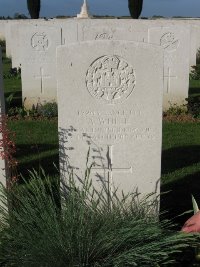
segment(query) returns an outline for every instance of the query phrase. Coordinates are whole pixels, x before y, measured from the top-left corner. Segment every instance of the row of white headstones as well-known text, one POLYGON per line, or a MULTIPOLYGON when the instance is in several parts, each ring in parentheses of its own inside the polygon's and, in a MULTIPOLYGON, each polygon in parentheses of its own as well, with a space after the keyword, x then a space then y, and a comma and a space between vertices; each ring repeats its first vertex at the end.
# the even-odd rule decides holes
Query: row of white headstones
POLYGON ((159 192, 159 183, 161 167, 162 110, 168 108, 170 104, 183 104, 188 95, 190 67, 196 64, 196 53, 200 43, 200 20, 174 20, 117 20, 91 19, 79 20, 75 19, 59 20, 47 20, 8 21, 2 22, 6 44, 7 55, 12 57, 12 67, 21 67, 22 73, 22 92, 24 103, 27 108, 50 101, 57 101, 59 114, 60 160, 61 177, 65 177, 69 170, 73 169, 80 178, 84 177, 84 173, 87 151, 90 146, 90 156, 89 163, 96 162, 91 171, 95 178, 94 183, 98 185, 100 181, 108 185, 112 192, 115 186, 126 192, 136 189, 143 193, 159 192))
POLYGON ((55 68, 56 64, 56 47, 60 45, 65 45, 76 42, 99 40, 115 40, 134 41, 154 44, 163 46, 164 52, 164 68, 163 72, 164 84, 164 94, 163 109, 169 108, 170 104, 183 104, 188 95, 190 65, 191 66, 196 64, 196 52, 200 45, 200 20, 175 20, 119 20, 115 19, 109 20, 84 19, 80 20, 76 19, 58 20, 53 19, 48 21, 43 20, 7 21, 0 22, 0 29, 6 40, 6 46, 7 56, 12 57, 12 67, 21 67, 22 71, 22 88, 24 104, 27 108, 31 108, 38 103, 42 103, 50 101, 57 101, 57 96, 56 82, 57 80, 55 68))

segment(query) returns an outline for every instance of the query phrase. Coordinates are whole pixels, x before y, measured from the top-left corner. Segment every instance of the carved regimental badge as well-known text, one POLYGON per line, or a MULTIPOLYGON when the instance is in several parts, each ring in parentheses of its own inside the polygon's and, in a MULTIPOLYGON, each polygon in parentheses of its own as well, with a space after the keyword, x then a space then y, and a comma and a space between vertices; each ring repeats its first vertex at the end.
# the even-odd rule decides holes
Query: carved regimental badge
POLYGON ((36 33, 32 36, 31 41, 31 45, 35 50, 40 51, 44 51, 48 49, 49 47, 49 41, 45 33, 36 33))
POLYGON ((115 104, 121 102, 129 97, 133 90, 135 86, 135 76, 133 67, 129 64, 123 59, 118 56, 103 56, 94 61, 89 68, 86 75, 86 85, 90 93, 93 97, 109 104, 115 104))
POLYGON ((175 51, 178 47, 180 42, 179 41, 175 36, 175 34, 171 32, 167 32, 169 33, 166 33, 162 36, 160 40, 160 44, 166 51, 170 52, 175 51))

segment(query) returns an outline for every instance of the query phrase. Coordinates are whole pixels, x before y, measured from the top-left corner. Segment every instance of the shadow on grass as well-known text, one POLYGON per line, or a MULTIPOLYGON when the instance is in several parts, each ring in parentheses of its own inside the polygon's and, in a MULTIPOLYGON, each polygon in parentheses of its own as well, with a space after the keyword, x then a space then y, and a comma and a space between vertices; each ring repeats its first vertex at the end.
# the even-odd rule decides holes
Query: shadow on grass
POLYGON ((165 149, 162 153, 162 174, 166 174, 172 172, 173 172, 178 169, 198 163, 200 162, 200 146, 194 145, 192 146, 176 147, 166 150, 165 149))
POLYGON ((192 212, 188 214, 185 214, 179 217, 176 217, 186 212, 187 211, 192 210, 192 204, 191 195, 192 193, 199 204, 200 202, 200 172, 198 172, 185 176, 182 177, 182 178, 175 181, 172 181, 168 183, 161 186, 161 211, 168 211, 167 217, 170 219, 174 219, 175 222, 179 224, 180 228, 188 218, 192 215, 193 215, 192 212), (164 193, 167 192, 169 193, 164 193))
POLYGON ((4 95, 6 100, 10 95, 14 94, 13 95, 13 99, 12 99, 10 104, 6 102, 6 109, 18 107, 21 107, 22 105, 22 91, 18 90, 20 91, 15 91, 14 93, 12 92, 5 92, 4 95))
POLYGON ((190 89, 189 87, 189 95, 194 95, 199 94, 200 96, 200 88, 191 87, 190 89))
POLYGON ((33 145, 28 144, 30 145, 18 145, 17 148, 17 152, 15 156, 19 162, 18 169, 18 173, 22 174, 24 178, 28 177, 29 175, 29 170, 33 170, 34 169, 37 171, 39 171, 41 167, 44 169, 45 173, 52 176, 57 175, 58 175, 58 170, 55 168, 54 163, 58 168, 59 162, 58 146, 56 145, 52 145, 42 144, 38 145, 32 144, 33 145), (28 160, 22 163, 20 163, 20 155, 28 155, 28 160), (44 153, 48 153, 48 155, 44 155, 44 153))

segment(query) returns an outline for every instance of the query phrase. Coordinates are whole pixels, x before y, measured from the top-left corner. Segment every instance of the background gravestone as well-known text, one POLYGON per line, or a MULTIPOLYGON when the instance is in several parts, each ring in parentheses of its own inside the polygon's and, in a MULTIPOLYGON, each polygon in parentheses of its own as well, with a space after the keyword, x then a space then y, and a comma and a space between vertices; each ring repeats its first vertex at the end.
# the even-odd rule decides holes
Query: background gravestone
POLYGON ((163 77, 165 84, 164 88, 163 107, 164 110, 168 109, 170 105, 176 104, 180 105, 185 103, 185 100, 188 96, 189 83, 190 61, 195 63, 196 53, 196 43, 191 51, 190 40, 192 27, 181 24, 177 27, 176 23, 171 23, 165 20, 160 22, 160 20, 155 21, 131 20, 115 20, 117 19, 105 20, 78 20, 77 35, 77 41, 102 40, 126 40, 143 42, 161 45, 161 38, 164 51, 165 51, 164 62, 165 69, 163 71, 163 77), (170 50, 165 48, 164 41, 169 42, 171 37, 173 42, 173 35, 178 37, 179 41, 177 49, 170 50), (172 32, 172 35, 167 35, 167 32, 172 32), (170 24, 167 28, 165 24, 170 24))
POLYGON ((149 43, 160 45, 164 50, 164 97, 163 108, 168 109, 171 105, 175 104, 180 105, 185 104, 185 99, 188 98, 189 82, 189 78, 190 66, 189 62, 190 48, 190 32, 188 28, 182 27, 176 27, 172 27, 152 28, 149 29, 149 43))
MULTIPOLYGON (((6 56, 10 58, 12 58, 12 46, 13 42, 11 33, 11 29, 13 25, 17 25, 19 28, 22 24, 23 26, 24 20, 7 20, 7 23, 5 25, 5 31, 6 47, 6 56)), ((28 23, 28 20, 25 22, 28 23)))
POLYGON ((195 27, 196 29, 196 49, 198 50, 200 47, 200 19, 197 19, 193 18, 191 19, 178 19, 175 21, 179 21, 179 20, 186 25, 192 25, 194 29, 195 27))
MULTIPOLYGON (((10 37, 8 41, 9 45, 9 49, 11 53, 12 63, 12 68, 16 67, 16 68, 20 67, 23 61, 24 55, 23 47, 20 35, 23 31, 28 29, 26 28, 30 26, 30 25, 38 28, 47 26, 48 27, 52 27, 56 26, 56 29, 57 27, 59 31, 61 31, 61 27, 64 22, 63 20, 59 20, 57 23, 58 20, 48 19, 50 20, 38 19, 32 19, 28 20, 22 20, 21 23, 18 22, 11 24, 9 29, 10 33, 7 35, 10 36, 10 37)), ((66 24, 68 20, 65 20, 65 24, 66 24)))
POLYGON ((78 20, 78 40, 80 41, 99 40, 125 40, 141 42, 147 42, 148 40, 147 36, 148 30, 148 26, 144 24, 139 20, 134 20, 120 19, 120 21, 115 19, 96 19, 92 20, 78 20))
POLYGON ((29 24, 27 25, 37 24, 39 25, 40 23, 44 24, 48 23, 48 21, 43 19, 19 19, 15 20, 7 20, 7 23, 5 23, 5 30, 6 48, 6 56, 12 58, 12 52, 15 51, 13 52, 17 51, 12 48, 15 48, 15 42, 13 34, 12 29, 13 26, 17 26, 17 28, 21 28, 24 24, 25 25, 29 24))
POLYGON ((5 35, 6 37, 5 30, 5 26, 7 22, 7 20, 0 20, 0 40, 5 40, 5 35))
POLYGON ((142 23, 146 25, 148 25, 149 28, 162 27, 184 27, 189 34, 188 39, 190 43, 190 66, 196 65, 196 57, 197 45, 197 41, 199 33, 199 31, 198 27, 194 25, 189 23, 187 20, 169 19, 157 19, 151 20, 147 19, 149 20, 141 20, 142 23))
MULTIPOLYGON (((2 62, 2 55, 1 46, 0 49, 0 111, 1 115, 5 114, 5 107, 4 96, 3 83, 3 79, 2 62)), ((5 168, 5 164, 4 160, 0 157, 0 182, 4 184, 5 186, 6 184, 6 177, 5 168)), ((1 134, 0 133, 0 138, 2 138, 1 134)))
POLYGON ((56 68, 56 47, 61 45, 61 28, 57 27, 50 27, 41 25, 37 26, 27 25, 29 26, 23 26, 19 34, 21 53, 23 50, 22 64, 21 62, 22 72, 21 70, 22 78, 22 97, 24 102, 24 106, 29 109, 38 104, 43 104, 47 102, 57 101, 57 97, 56 68))
POLYGON ((57 64, 59 124, 60 150, 60 170, 62 178, 66 177, 68 170, 74 169, 75 174, 83 179, 85 169, 87 153, 90 146, 89 164, 95 162, 91 175, 95 184, 101 181, 106 185, 110 184, 112 188, 117 187, 125 192, 131 191, 138 188, 139 192, 146 193, 159 192, 159 184, 161 164, 162 109, 163 65, 163 53, 160 47, 147 44, 112 40, 113 41, 97 41, 81 42, 57 48, 57 64))

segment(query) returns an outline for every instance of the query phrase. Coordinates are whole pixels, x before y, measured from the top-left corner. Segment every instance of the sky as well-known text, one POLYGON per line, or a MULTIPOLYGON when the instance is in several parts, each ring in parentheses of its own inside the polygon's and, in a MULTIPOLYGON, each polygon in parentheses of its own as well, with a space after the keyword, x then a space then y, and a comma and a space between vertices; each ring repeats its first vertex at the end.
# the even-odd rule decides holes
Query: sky
MULTIPOLYGON (((200 0, 144 0, 143 9, 141 16, 146 17, 156 15, 160 15, 169 17, 174 16, 200 17, 200 0)), ((75 15, 80 12, 80 8, 82 4, 83 0, 41 0, 41 10, 40 17, 54 17, 58 15, 75 15)), ((129 15, 128 4, 128 0, 88 0, 89 5, 91 14, 100 15, 125 16, 129 15)), ((27 16, 29 16, 27 9, 26 0, 0 0, 0 16, 12 16, 16 13, 24 14, 27 16)))

